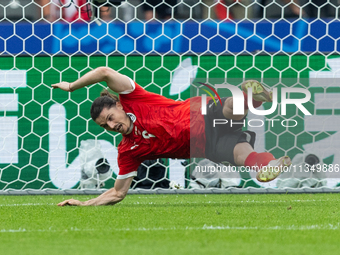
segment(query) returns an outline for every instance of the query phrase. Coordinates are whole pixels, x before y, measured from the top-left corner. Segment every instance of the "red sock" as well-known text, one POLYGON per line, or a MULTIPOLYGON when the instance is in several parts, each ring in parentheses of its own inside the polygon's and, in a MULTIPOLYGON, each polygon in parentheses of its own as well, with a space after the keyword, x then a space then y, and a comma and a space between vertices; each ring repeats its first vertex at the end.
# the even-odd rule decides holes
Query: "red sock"
MULTIPOLYGON (((244 97, 244 106, 246 111, 249 107, 248 106, 248 97, 246 93, 244 92, 243 91, 244 97)), ((256 101, 253 99, 252 101, 254 109, 255 108, 256 108, 262 105, 262 102, 260 101, 256 101)))
POLYGON ((250 167, 257 166, 260 168, 263 166, 267 166, 270 161, 275 160, 274 156, 270 153, 266 152, 261 153, 253 152, 249 154, 245 161, 244 165, 250 167))

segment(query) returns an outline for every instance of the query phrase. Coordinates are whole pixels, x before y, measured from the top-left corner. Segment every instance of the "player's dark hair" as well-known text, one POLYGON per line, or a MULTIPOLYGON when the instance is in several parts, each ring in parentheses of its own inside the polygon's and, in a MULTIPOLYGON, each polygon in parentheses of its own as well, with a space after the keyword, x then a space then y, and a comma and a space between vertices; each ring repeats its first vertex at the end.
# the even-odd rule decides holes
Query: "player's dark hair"
POLYGON ((115 107, 117 102, 119 102, 119 98, 115 95, 111 93, 107 90, 105 90, 101 92, 100 97, 96 98, 92 104, 90 112, 91 116, 91 117, 94 121, 97 119, 104 108, 108 108, 115 107))

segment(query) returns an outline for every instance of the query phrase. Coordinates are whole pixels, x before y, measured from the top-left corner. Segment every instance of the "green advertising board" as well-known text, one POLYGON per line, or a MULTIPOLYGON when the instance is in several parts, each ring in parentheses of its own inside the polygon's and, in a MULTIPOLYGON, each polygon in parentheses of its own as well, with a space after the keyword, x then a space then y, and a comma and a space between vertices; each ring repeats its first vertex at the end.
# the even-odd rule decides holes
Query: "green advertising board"
MULTIPOLYGON (((262 79, 270 86, 276 86, 285 78, 288 82, 285 86, 295 86, 298 80, 299 86, 308 88, 312 95, 311 101, 304 106, 314 115, 333 116, 340 113, 335 109, 316 109, 315 95, 340 93, 340 88, 333 86, 310 86, 310 79, 318 71, 329 74, 328 78, 333 76, 336 67, 340 67, 340 58, 326 57, 321 55, 313 56, 298 55, 294 56, 279 55, 275 56, 222 56, 215 56, 68 56, 2 57, 0 64, 0 123, 0 166, 1 170, 0 189, 41 189, 50 188, 54 189, 75 188, 79 187, 80 174, 78 157, 81 141, 92 139, 104 141, 103 145, 107 154, 111 154, 111 161, 115 161, 116 148, 122 137, 105 131, 91 120, 89 110, 92 102, 106 86, 96 84, 72 93, 52 89, 51 84, 63 81, 73 81, 92 69, 101 66, 108 66, 130 77, 146 89, 176 100, 183 100, 190 97, 190 89, 185 86, 179 88, 176 78, 190 76, 194 79, 203 78, 220 79, 235 85, 239 84, 245 79, 262 79)), ((315 143, 336 135, 338 130, 322 130, 306 129, 304 115, 294 107, 288 107, 287 118, 297 119, 298 123, 296 127, 289 128, 278 125, 269 129, 267 124, 258 135, 261 144, 260 148, 271 152, 276 156, 287 154, 292 157, 304 149, 303 145, 315 143)), ((332 164, 339 158, 335 154, 326 156, 325 161, 332 164)), ((281 118, 277 111, 267 118, 281 118)), ((108 182, 106 187, 113 186, 113 179, 108 182)), ((113 176, 118 173, 118 169, 114 169, 113 176)), ((264 109, 271 107, 265 103, 264 109)))

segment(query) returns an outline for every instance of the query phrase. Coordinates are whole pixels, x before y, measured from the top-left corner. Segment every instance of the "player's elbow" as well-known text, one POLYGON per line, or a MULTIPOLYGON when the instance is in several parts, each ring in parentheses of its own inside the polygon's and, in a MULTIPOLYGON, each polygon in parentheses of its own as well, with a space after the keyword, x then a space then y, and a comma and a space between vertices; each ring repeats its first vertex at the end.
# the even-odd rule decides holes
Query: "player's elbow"
POLYGON ((102 78, 103 81, 107 81, 108 80, 110 76, 114 75, 118 72, 108 67, 104 67, 105 66, 101 67, 97 67, 95 71, 97 72, 98 76, 102 78))
POLYGON ((116 196, 117 202, 123 201, 122 200, 126 197, 127 193, 127 192, 116 191, 118 192, 116 192, 116 196))

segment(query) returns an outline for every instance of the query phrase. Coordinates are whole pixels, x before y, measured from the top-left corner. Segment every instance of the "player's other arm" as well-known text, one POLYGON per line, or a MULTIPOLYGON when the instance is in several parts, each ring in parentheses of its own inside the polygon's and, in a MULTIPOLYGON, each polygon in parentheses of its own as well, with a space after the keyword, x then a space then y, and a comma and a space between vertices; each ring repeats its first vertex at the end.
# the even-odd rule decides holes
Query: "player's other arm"
POLYGON ((113 205, 117 203, 118 203, 124 199, 130 187, 133 177, 128 177, 130 178, 122 179, 116 179, 116 181, 114 186, 115 187, 110 189, 96 198, 83 202, 73 199, 66 200, 58 204, 58 206, 74 205, 75 206, 90 206, 109 205, 113 205))
POLYGON ((71 82, 62 82, 52 85, 53 88, 59 88, 65 91, 72 92, 75 90, 82 88, 86 86, 100 82, 106 82, 108 87, 115 92, 119 93, 122 92, 132 90, 133 88, 129 78, 127 76, 123 75, 116 71, 108 67, 99 67, 87 73, 75 81, 70 83, 71 82))

